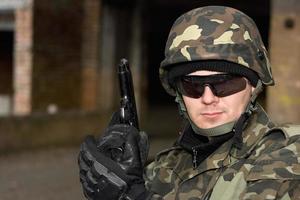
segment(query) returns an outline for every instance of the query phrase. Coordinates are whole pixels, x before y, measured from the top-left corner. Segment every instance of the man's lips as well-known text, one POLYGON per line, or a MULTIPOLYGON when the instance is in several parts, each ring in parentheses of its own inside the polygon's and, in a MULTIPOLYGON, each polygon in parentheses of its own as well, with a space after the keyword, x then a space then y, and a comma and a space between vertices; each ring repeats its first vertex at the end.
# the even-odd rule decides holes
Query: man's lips
POLYGON ((209 118, 214 118, 219 116, 224 112, 204 112, 200 114, 203 116, 209 118))

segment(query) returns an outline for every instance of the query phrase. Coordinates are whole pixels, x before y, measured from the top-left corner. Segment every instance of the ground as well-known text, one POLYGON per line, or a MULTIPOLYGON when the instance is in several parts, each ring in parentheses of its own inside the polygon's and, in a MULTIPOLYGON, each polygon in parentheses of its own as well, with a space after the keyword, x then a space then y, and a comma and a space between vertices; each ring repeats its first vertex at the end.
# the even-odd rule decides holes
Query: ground
MULTIPOLYGON (((79 180, 79 176, 77 162, 77 156, 79 149, 79 144, 77 147, 67 148, 55 148, 32 151, 28 151, 16 153, 11 153, 4 156, 0 156, 0 200, 84 200, 79 180)), ((148 161, 153 159, 156 153, 166 148, 171 146, 174 141, 174 138, 161 139, 153 139, 150 146, 148 161)))
POLYGON ((52 149, 28 152, 24 153, 12 154, 0 157, 0 170, 1 174, 0 181, 0 199, 3 200, 83 200, 84 198, 79 181, 77 162, 77 158, 78 148, 61 148, 59 149, 52 149))

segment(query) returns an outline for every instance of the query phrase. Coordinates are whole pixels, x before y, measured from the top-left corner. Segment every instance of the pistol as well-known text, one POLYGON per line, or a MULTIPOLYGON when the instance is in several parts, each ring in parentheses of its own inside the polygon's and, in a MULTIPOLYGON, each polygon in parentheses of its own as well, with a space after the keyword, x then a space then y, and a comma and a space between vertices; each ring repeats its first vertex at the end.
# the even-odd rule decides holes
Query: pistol
MULTIPOLYGON (((118 67, 118 71, 117 69, 118 74, 120 90, 120 97, 121 95, 120 104, 120 122, 126 124, 133 126, 139 130, 138 118, 135 100, 133 84, 131 72, 129 68, 129 64, 127 59, 122 58, 118 67)), ((99 173, 102 177, 102 184, 110 187, 112 192, 117 192, 121 195, 118 200, 129 200, 125 195, 125 191, 127 191, 128 187, 127 183, 123 179, 119 177, 109 169, 110 164, 106 162, 105 166, 99 162, 96 163, 95 168, 99 173)), ((121 146, 120 148, 110 148, 111 154, 111 159, 117 162, 118 158, 123 154, 124 151, 121 146)), ((107 159, 100 156, 102 155, 98 155, 97 160, 104 160, 107 159)), ((96 149, 92 151, 97 151, 96 149)))
POLYGON ((121 123, 123 123, 128 124, 133 126, 139 130, 138 116, 137 111, 135 100, 133 84, 131 72, 129 67, 129 63, 127 59, 123 58, 122 58, 118 67, 118 74, 120 90, 120 94, 121 98, 120 103, 120 117, 121 123))

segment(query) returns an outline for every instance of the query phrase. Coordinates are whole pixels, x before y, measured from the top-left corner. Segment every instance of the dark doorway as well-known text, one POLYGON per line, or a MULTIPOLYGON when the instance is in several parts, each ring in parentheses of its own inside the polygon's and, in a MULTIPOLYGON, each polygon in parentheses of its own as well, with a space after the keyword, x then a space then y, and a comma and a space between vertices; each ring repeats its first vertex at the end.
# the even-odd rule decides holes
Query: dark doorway
POLYGON ((153 1, 149 1, 144 13, 144 33, 146 38, 148 64, 147 68, 148 84, 148 97, 149 107, 154 106, 165 106, 174 101, 164 90, 161 85, 159 80, 158 71, 160 63, 163 59, 164 55, 164 46, 170 29, 175 19, 185 12, 194 8, 209 5, 223 5, 236 8, 253 18, 261 32, 262 37, 266 46, 268 46, 268 35, 270 23, 270 0, 260 0, 246 1, 234 0, 230 1, 220 0, 192 1, 184 1, 176 0, 171 3, 167 0, 155 0, 153 1))
POLYGON ((12 71, 13 49, 13 32, 11 31, 0 31, 0 80, 0 94, 11 94, 12 92, 12 71))
POLYGON ((13 93, 13 61, 13 50, 14 32, 12 31, 0 31, 0 84, 0 99, 1 103, 0 108, 0 115, 5 115, 9 113, 10 111, 11 98, 13 93))

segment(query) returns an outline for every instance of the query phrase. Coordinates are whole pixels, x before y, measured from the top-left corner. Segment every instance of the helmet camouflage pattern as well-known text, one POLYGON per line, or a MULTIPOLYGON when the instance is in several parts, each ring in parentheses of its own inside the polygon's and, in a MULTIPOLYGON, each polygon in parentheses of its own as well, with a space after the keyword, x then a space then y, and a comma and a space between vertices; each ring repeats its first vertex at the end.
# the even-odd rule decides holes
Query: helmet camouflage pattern
MULTIPOLYGON (((175 91, 170 84, 169 72, 176 67, 185 67, 186 63, 208 61, 224 61, 236 64, 243 70, 254 71, 258 76, 264 85, 273 85, 274 81, 272 75, 271 68, 266 50, 257 27, 252 19, 243 13, 233 8, 220 6, 207 6, 192 10, 184 14, 177 19, 173 25, 169 34, 165 49, 165 59, 161 62, 160 71, 160 78, 163 86, 170 95, 175 95, 175 91)), ((229 69, 224 71, 232 72, 229 69)), ((202 69, 196 68, 194 71, 202 69)))

